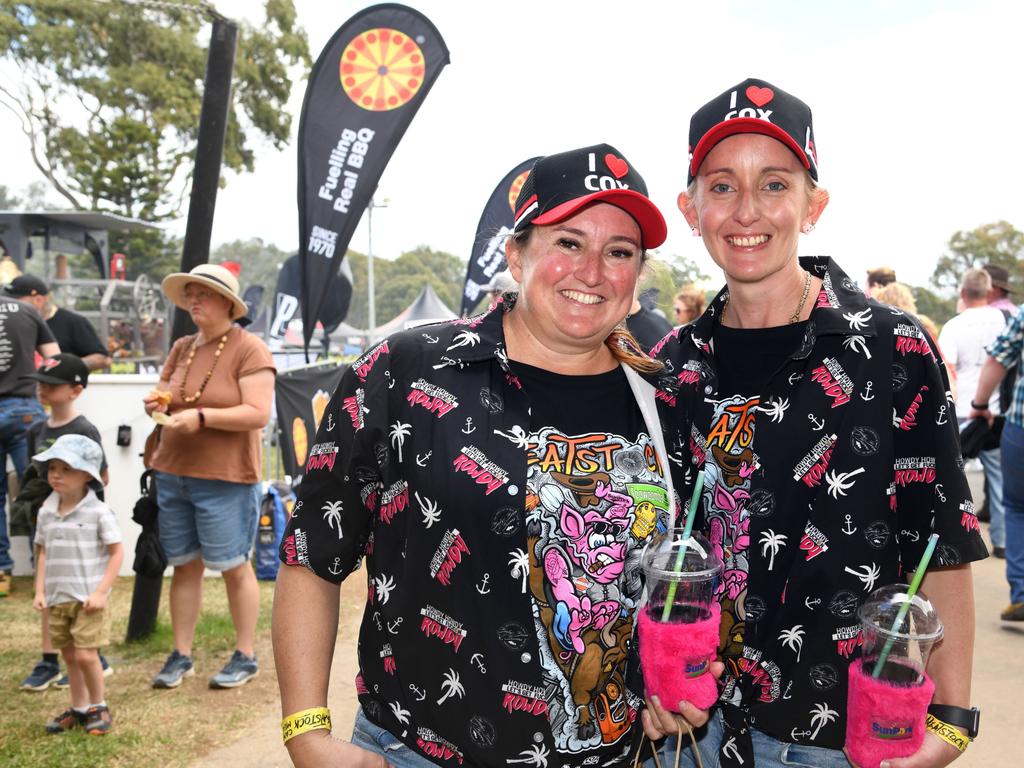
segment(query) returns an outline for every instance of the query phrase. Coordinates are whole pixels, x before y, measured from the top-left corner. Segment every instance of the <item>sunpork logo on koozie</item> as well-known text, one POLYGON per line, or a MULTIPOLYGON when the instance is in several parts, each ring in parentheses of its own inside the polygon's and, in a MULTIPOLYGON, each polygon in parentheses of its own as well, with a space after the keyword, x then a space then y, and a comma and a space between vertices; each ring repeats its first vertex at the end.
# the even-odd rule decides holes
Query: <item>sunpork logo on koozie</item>
POLYGON ((884 740, 902 740, 909 739, 913 737, 914 728, 912 724, 906 723, 896 723, 883 717, 875 716, 873 719, 871 728, 873 737, 884 740))
POLYGON ((436 415, 439 419, 460 405, 454 395, 439 386, 430 383, 421 378, 411 384, 407 400, 410 405, 418 405, 436 415))
POLYGON ((706 673, 709 669, 709 660, 705 658, 697 661, 687 661, 684 666, 684 673, 687 678, 696 678, 706 673))

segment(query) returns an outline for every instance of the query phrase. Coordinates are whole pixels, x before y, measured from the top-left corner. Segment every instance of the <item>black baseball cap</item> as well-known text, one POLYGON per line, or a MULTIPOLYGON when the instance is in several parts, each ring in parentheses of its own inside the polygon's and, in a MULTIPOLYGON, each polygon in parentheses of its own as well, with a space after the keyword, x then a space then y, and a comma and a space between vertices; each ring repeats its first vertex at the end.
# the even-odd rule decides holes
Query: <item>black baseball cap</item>
POLYGON ((77 356, 69 353, 60 353, 43 361, 35 373, 25 375, 23 378, 30 379, 49 384, 66 384, 87 386, 89 371, 83 360, 77 356))
POLYGON ((666 240, 667 226, 659 208, 649 199, 645 181, 615 148, 605 143, 543 157, 537 160, 520 190, 516 202, 514 231, 520 232, 530 225, 547 225, 562 221, 586 206, 596 202, 609 203, 623 209, 633 217, 640 226, 643 249, 655 248, 666 240))
POLYGON ((23 297, 37 295, 48 295, 49 289, 47 285, 42 279, 30 274, 23 274, 14 278, 4 289, 6 294, 13 297, 23 297))
POLYGON ((801 100, 763 80, 748 78, 701 107, 691 118, 689 133, 689 151, 688 184, 693 182, 704 159, 715 145, 728 136, 743 133, 757 133, 777 139, 794 152, 814 180, 818 181, 817 152, 814 140, 811 108, 801 100))

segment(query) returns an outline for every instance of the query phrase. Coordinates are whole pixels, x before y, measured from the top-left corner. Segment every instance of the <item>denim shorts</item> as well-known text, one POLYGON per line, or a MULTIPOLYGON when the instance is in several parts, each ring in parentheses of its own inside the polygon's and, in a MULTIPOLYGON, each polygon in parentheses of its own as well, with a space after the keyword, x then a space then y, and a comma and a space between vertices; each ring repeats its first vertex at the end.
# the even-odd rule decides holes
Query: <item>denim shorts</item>
MULTIPOLYGON (((843 751, 808 745, 782 742, 754 728, 751 734, 757 768, 850 768, 850 764, 843 751)), ((724 719, 720 709, 714 709, 706 727, 694 731, 701 754, 704 768, 718 768, 720 759, 718 752, 724 733, 724 719)), ((660 765, 672 765, 675 757, 676 737, 672 735, 665 740, 660 751, 660 765)), ((691 738, 684 733, 680 764, 684 768, 694 768, 697 764, 693 757, 691 738)), ((644 768, 655 768, 655 761, 652 757, 644 762, 644 768)), ((649 754, 646 747, 641 757, 645 757, 649 754)))
POLYGON ((258 522, 260 499, 260 485, 180 476, 155 471, 159 517, 159 537, 169 564, 173 566, 183 565, 201 557, 206 568, 217 571, 227 571, 248 561, 254 545, 258 522))
POLYGON ((351 740, 352 744, 375 754, 384 756, 391 767, 395 768, 436 768, 436 764, 411 749, 389 731, 370 722, 360 707, 357 711, 351 740))

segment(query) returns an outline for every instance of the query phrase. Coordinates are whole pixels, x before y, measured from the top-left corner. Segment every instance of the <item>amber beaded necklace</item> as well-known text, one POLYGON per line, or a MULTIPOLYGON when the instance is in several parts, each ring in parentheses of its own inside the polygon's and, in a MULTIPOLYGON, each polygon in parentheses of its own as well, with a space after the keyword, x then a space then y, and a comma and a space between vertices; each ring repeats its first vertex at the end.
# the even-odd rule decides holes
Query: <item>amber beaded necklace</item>
POLYGON ((196 340, 193 342, 186 363, 185 372, 179 389, 179 393, 183 401, 188 404, 198 401, 206 387, 218 362, 230 333, 230 329, 220 339, 219 343, 214 355, 214 359, 209 369, 206 373, 200 386, 192 396, 187 395, 185 389, 185 385, 191 369, 192 364, 199 346, 196 340))

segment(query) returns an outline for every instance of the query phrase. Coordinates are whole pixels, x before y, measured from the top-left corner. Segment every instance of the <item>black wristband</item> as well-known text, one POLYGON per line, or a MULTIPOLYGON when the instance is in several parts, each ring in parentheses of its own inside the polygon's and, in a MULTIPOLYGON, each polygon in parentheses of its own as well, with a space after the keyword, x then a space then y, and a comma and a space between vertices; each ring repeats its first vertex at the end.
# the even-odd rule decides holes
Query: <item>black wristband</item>
POLYGON ((928 708, 929 713, 940 720, 964 730, 970 740, 977 738, 980 722, 980 710, 975 707, 970 709, 953 706, 937 704, 931 704, 928 708))
POLYGON ((981 411, 988 410, 989 408, 989 404, 987 400, 984 404, 980 404, 974 403, 973 398, 969 405, 974 409, 981 411))

